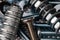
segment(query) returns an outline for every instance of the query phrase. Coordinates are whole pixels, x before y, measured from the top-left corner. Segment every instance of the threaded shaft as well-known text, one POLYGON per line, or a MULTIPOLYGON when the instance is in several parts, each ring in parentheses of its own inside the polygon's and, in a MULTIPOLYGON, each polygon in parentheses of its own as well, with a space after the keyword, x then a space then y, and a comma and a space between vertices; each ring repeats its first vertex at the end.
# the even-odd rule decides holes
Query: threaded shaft
POLYGON ((1 30, 0 39, 3 40, 15 40, 15 37, 18 26, 20 19, 21 15, 21 11, 19 7, 14 5, 10 6, 5 15, 5 19, 3 28, 1 28, 2 32, 1 30))

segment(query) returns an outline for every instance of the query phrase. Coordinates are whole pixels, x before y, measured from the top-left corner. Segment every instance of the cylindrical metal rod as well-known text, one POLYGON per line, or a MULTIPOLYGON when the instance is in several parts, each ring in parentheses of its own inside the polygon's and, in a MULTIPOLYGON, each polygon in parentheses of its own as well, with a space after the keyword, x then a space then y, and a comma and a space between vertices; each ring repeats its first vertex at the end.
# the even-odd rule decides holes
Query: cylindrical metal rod
POLYGON ((21 32, 19 33, 25 40, 29 40, 29 37, 26 36, 23 31, 19 31, 21 32))
POLYGON ((2 32, 1 30, 0 39, 3 40, 15 40, 15 36, 17 31, 18 25, 20 21, 21 15, 21 11, 19 7, 15 5, 11 5, 13 6, 10 6, 6 13, 4 19, 5 17, 4 24, 3 28, 1 28, 2 32))
POLYGON ((23 21, 27 24, 28 28, 31 38, 31 40, 39 40, 39 39, 33 27, 32 23, 32 19, 28 20, 23 21))
POLYGON ((60 4, 59 0, 58 2, 56 1, 55 1, 49 1, 50 4, 60 4))

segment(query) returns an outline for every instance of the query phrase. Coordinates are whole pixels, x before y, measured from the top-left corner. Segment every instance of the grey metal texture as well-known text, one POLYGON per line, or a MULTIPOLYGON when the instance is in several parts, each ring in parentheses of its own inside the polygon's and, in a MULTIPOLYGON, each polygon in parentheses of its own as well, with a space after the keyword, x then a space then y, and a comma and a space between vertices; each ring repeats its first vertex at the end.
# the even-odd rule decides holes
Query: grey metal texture
POLYGON ((4 24, 3 28, 1 28, 0 40, 15 40, 15 36, 17 31, 18 25, 20 21, 21 15, 21 11, 19 7, 14 5, 11 5, 7 11, 4 17, 5 21, 4 19, 4 24))

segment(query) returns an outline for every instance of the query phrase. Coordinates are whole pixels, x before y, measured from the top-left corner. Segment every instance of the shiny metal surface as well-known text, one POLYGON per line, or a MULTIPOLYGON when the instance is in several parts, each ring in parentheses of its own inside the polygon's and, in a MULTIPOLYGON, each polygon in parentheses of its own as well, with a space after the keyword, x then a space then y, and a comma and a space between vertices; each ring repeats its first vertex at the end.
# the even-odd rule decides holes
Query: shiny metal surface
POLYGON ((35 31, 32 24, 32 19, 28 19, 30 20, 25 20, 23 21, 27 24, 28 28, 30 34, 31 40, 39 40, 38 36, 37 36, 36 32, 33 31, 35 31))
POLYGON ((58 1, 59 0, 0 0, 0 40, 60 40, 60 15, 59 17, 60 13, 60 7, 59 9, 60 4, 58 1), (58 3, 59 5, 57 5, 58 3))
POLYGON ((14 5, 10 6, 10 7, 7 11, 4 18, 5 20, 4 21, 4 25, 2 29, 1 27, 2 33, 0 35, 0 39, 3 40, 15 40, 15 37, 18 26, 20 19, 21 15, 21 11, 19 7, 14 5), (1 35, 2 35, 2 36, 1 37, 1 35))

